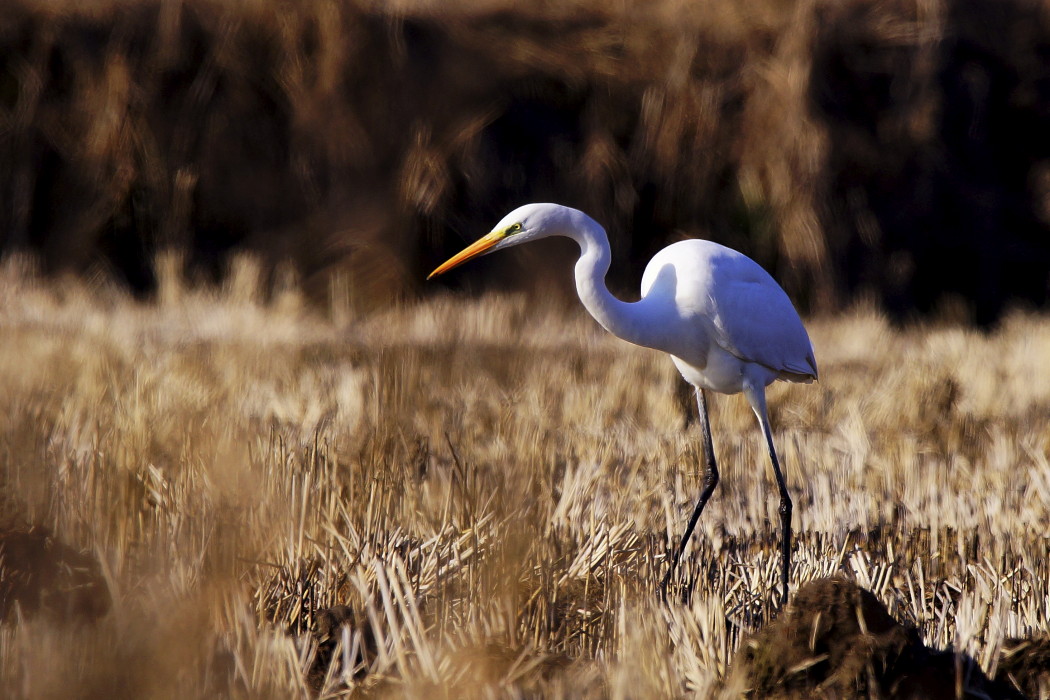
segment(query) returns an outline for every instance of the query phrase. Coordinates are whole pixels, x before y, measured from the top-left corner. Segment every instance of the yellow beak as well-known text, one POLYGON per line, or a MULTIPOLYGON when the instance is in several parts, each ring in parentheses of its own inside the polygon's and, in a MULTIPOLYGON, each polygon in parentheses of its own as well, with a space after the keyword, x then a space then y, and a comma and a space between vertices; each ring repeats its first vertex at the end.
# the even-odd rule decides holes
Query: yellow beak
POLYGON ((493 231, 475 242, 448 260, 437 268, 427 276, 428 280, 462 264, 473 258, 478 256, 484 253, 502 240, 506 236, 500 231, 493 231))

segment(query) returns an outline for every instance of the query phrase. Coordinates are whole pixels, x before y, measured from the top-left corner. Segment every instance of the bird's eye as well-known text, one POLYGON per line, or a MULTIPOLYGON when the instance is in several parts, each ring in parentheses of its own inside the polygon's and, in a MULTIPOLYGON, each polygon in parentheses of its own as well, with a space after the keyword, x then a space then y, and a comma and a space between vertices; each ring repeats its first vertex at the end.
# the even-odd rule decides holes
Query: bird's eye
POLYGON ((522 223, 514 223, 506 231, 508 235, 514 234, 520 232, 522 229, 522 223))

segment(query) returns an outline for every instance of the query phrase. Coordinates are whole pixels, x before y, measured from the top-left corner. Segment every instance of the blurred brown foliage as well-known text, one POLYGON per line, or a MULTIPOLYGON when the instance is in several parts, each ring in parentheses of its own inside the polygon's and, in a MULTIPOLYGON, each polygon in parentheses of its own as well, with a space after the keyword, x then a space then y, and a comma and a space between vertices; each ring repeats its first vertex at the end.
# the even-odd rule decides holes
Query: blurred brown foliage
MULTIPOLYGON (((183 251, 188 268, 203 279, 222 278, 232 250, 254 250, 274 271, 293 268, 316 299, 329 300, 334 290, 368 306, 420 292, 423 274, 519 203, 551 199, 585 209, 608 227, 615 251, 613 287, 630 288, 653 252, 675 238, 702 235, 744 250, 772 271, 803 308, 829 310, 860 296, 881 299, 892 312, 931 311, 958 296, 981 323, 993 321, 1012 299, 1045 305, 1050 246, 1050 7, 1041 0, 787 0, 604 3, 593 0, 529 5, 494 1, 426 4, 323 0, 112 0, 85 6, 72 0, 5 0, 0 27, 0 249, 34 249, 50 271, 107 269, 146 295, 156 288, 154 261, 161 250, 183 251)), ((568 261, 523 275, 520 255, 545 260, 540 250, 494 258, 488 276, 535 288, 566 287, 568 261)))

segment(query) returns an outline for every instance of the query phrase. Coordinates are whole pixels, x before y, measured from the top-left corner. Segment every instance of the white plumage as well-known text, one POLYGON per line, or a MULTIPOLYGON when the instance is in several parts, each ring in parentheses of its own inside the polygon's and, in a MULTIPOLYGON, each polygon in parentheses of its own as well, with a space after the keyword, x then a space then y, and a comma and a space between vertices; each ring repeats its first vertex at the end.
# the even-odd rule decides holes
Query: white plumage
POLYGON ((719 478, 711 439, 705 392, 744 393, 756 415, 765 438, 781 498, 782 547, 781 600, 786 602, 791 542, 791 503, 772 439, 764 388, 777 379, 807 383, 817 378, 817 367, 808 334, 786 293, 761 266, 743 254, 710 241, 690 240, 675 243, 658 252, 646 267, 641 284, 641 300, 631 303, 620 301, 608 291, 604 280, 612 258, 605 229, 583 212, 556 204, 541 203, 522 206, 510 213, 489 233, 436 269, 428 278, 442 273, 474 257, 544 237, 559 235, 574 239, 582 251, 575 267, 576 287, 582 303, 603 327, 626 341, 667 352, 685 379, 696 388, 707 459, 703 490, 664 580, 665 589, 698 519, 719 478))
POLYGON ((669 350, 679 366, 688 365, 693 377, 686 377, 693 385, 721 393, 740 393, 743 389, 743 379, 750 372, 763 387, 777 378, 793 381, 808 381, 818 376, 809 337, 787 295, 766 271, 745 255, 710 241, 688 240, 673 244, 657 253, 645 269, 641 287, 643 297, 651 304, 675 309, 676 335, 688 340, 677 352, 669 350))

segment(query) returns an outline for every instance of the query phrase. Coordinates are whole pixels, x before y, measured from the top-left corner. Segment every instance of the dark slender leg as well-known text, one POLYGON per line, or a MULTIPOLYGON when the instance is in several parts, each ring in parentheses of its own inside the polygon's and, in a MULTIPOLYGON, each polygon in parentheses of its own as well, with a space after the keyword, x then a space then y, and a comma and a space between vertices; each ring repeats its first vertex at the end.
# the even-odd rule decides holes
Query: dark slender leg
POLYGON ((782 559, 781 582, 781 605, 787 604, 789 575, 792 544, 792 503, 782 471, 776 453, 768 421, 764 421, 762 426, 767 442, 770 457, 780 493, 779 513, 782 527, 782 542, 781 549, 782 559))
POLYGON ((669 568, 661 584, 661 591, 665 596, 667 587, 698 520, 707 502, 718 484, 719 478, 713 447, 706 397, 702 389, 696 387, 696 393, 706 461, 706 467, 702 490, 685 532, 677 549, 674 554, 669 568))
POLYGON ((781 579, 781 604, 786 605, 788 594, 788 585, 792 544, 792 530, 791 526, 792 508, 792 503, 777 455, 772 436, 763 389, 756 390, 745 388, 745 392, 757 416, 766 441, 771 462, 780 494, 779 512, 782 530, 781 554, 782 558, 781 579))

